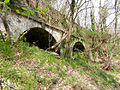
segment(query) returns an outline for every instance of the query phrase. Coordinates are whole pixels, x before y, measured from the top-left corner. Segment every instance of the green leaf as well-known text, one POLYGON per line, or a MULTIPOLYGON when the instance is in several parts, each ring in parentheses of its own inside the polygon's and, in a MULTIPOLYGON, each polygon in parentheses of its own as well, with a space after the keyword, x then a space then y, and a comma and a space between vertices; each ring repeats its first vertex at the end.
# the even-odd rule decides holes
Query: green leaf
POLYGON ((34 10, 32 11, 36 13, 37 11, 38 10, 34 10))
POLYGON ((23 10, 28 11, 30 11, 26 8, 22 7, 23 10))
POLYGON ((9 0, 5 0, 4 3, 9 3, 11 1, 9 0))
POLYGON ((4 90, 8 90, 9 89, 7 85, 6 87, 5 85, 4 90))
POLYGON ((30 11, 31 15, 35 15, 35 12, 34 11, 30 11))
POLYGON ((9 11, 10 9, 10 7, 9 6, 5 4, 5 6, 9 11))
POLYGON ((0 4, 4 4, 4 2, 0 2, 0 4))
POLYGON ((3 13, 7 12, 7 9, 3 9, 5 10, 2 10, 2 14, 3 13))
POLYGON ((40 14, 44 14, 44 12, 43 11, 39 11, 40 14))
POLYGON ((41 8, 37 8, 37 10, 42 11, 42 9, 41 8))
POLYGON ((25 12, 20 13, 25 16, 27 16, 29 15, 25 12))
POLYGON ((44 8, 43 11, 45 11, 49 10, 49 8, 44 8))
POLYGON ((17 8, 16 12, 19 14, 20 14, 20 12, 17 8))
POLYGON ((31 14, 29 10, 27 13, 26 11, 27 15, 28 16, 31 14))

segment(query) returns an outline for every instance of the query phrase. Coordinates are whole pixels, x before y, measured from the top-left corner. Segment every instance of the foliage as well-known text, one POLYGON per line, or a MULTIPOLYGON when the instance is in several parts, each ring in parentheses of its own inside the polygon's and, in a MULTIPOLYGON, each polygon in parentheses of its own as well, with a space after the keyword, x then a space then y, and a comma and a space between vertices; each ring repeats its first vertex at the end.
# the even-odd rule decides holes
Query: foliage
POLYGON ((12 82, 10 86, 14 87, 16 83, 16 85, 20 88, 19 89, 31 90, 35 89, 40 88, 39 86, 40 82, 43 86, 47 87, 51 82, 56 82, 56 80, 63 77, 64 79, 65 75, 65 72, 62 68, 65 63, 65 61, 58 61, 53 55, 42 50, 40 50, 36 47, 35 46, 29 47, 29 44, 24 42, 20 41, 16 43, 15 44, 15 45, 8 45, 8 42, 2 42, 1 40, 0 44, 1 48, 0 49, 0 77, 4 77, 4 82, 8 82, 6 81, 9 80, 12 82), (49 65, 48 67, 45 67, 46 69, 51 71, 57 75, 61 75, 57 77, 49 77, 49 76, 42 78, 40 77, 39 72, 38 74, 40 68, 44 67, 44 66, 46 63, 47 61, 49 65), (30 69, 29 65, 32 66, 36 67, 36 65, 35 64, 31 65, 33 63, 34 63, 38 62, 39 61, 38 65, 39 69, 31 68, 30 72, 28 69, 30 69), (10 57, 14 57, 16 58, 11 58, 11 62, 9 58, 8 60, 8 55, 12 56, 10 57), (19 64, 18 68, 17 66, 14 67, 14 65, 17 65, 18 64, 19 64), (11 46, 15 49, 13 50, 12 48, 11 50, 11 46), (4 58, 7 57, 7 58, 5 61, 4 58), (24 64, 22 64, 20 66, 20 62, 24 64), (32 62, 30 65, 29 62, 32 62), (5 46, 5 48, 2 47, 5 46), (13 55, 11 54, 14 53, 13 55), (54 64, 54 68, 53 66, 54 64))
MULTIPOLYGON (((20 12, 17 8, 16 12, 19 14, 21 14, 25 16, 34 15, 35 16, 38 11, 40 13, 43 14, 48 10, 50 9, 48 8, 46 8, 42 9, 38 7, 36 10, 30 10, 24 7, 21 7, 22 10, 24 10, 24 12, 20 12)), ((2 13, 4 13, 8 11, 9 9, 10 11, 10 7, 6 4, 10 3, 10 0, 4 0, 4 2, 0 2, 0 4, 1 4, 5 7, 2 11, 2 13)))
POLYGON ((48 8, 43 8, 45 9, 38 8, 35 10, 30 10, 24 7, 21 7, 21 9, 25 11, 21 12, 17 9, 16 12, 19 14, 23 14, 21 15, 27 16, 31 15, 36 16, 37 11, 38 12, 42 14, 45 14, 46 11, 50 9, 48 8))
MULTIPOLYGON (((100 67, 104 68, 102 69, 109 70, 111 67, 112 62, 111 60, 115 57, 113 56, 117 56, 119 51, 118 46, 119 48, 119 37, 115 36, 113 36, 106 31, 107 32, 95 30, 94 31, 87 28, 83 28, 82 30, 78 29, 79 30, 74 30, 76 31, 72 34, 78 36, 78 38, 84 42, 86 48, 85 53, 84 51, 82 55, 85 56, 89 56, 89 57, 92 61, 101 63, 104 65, 100 67)), ((75 55, 74 56, 75 58, 75 55)))
POLYGON ((61 20, 61 25, 62 23, 63 27, 67 29, 68 27, 67 22, 65 16, 64 14, 61 20))
MULTIPOLYGON (((79 90, 80 88, 75 88, 78 86, 82 86, 80 77, 82 77, 82 75, 88 75, 87 79, 89 79, 93 85, 97 85, 99 89, 109 89, 109 88, 113 90, 120 86, 120 82, 119 84, 115 74, 120 72, 120 69, 112 65, 111 66, 111 73, 107 71, 102 70, 103 64, 107 63, 109 59, 113 45, 114 40, 115 41, 119 42, 119 37, 114 39, 111 39, 111 35, 106 32, 100 31, 95 30, 95 24, 93 14, 91 11, 91 19, 92 27, 91 25, 92 31, 91 30, 87 28, 83 28, 83 30, 79 30, 79 29, 75 30, 74 34, 79 38, 85 42, 86 46, 87 47, 86 52, 80 52, 74 53, 74 60, 58 57, 55 56, 49 52, 42 50, 37 47, 33 46, 31 46, 27 43, 20 41, 11 44, 9 39, 5 39, 5 41, 0 40, 0 78, 2 79, 2 83, 7 82, 10 80, 10 85, 6 85, 5 88, 8 89, 12 87, 16 89, 27 90, 37 90, 41 88, 42 86, 45 87, 50 90, 53 88, 62 80, 62 85, 64 86, 69 84, 73 87, 77 90, 78 89, 79 90), (91 61, 89 56, 88 55, 91 50, 94 60, 95 61, 91 61), (97 58, 101 58, 102 62, 97 62, 97 58), (97 52, 98 56, 96 54, 97 52), (75 74, 78 73, 77 75, 75 74)), ((43 13, 49 9, 47 8, 44 9, 38 8, 35 10, 29 10, 28 8, 22 7, 20 8, 23 10, 16 10, 16 12, 25 16, 27 16, 31 15, 35 16, 37 12, 43 13)), ((7 5, 10 1, 11 0, 5 0, 4 2, 0 2, 0 4, 4 5, 6 7, 3 11, 3 13, 10 9, 7 5)), ((113 53, 114 56, 117 56, 119 52, 119 45, 118 45, 113 53)), ((62 24, 63 22, 64 27, 68 27, 66 24, 66 20, 64 17, 61 22, 62 24)), ((83 83, 85 85, 82 85, 88 87, 87 85, 83 83)))
POLYGON ((1 40, 3 41, 0 41, 0 57, 1 55, 3 59, 4 58, 6 60, 10 60, 14 59, 14 54, 15 56, 14 50, 14 46, 12 44, 11 46, 10 39, 6 39, 5 41, 1 40))
POLYGON ((94 32, 95 30, 95 23, 93 11, 91 10, 90 14, 91 18, 91 28, 94 32))
MULTIPOLYGON (((106 71, 101 70, 100 68, 100 64, 91 62, 87 56, 85 57, 81 56, 81 54, 79 53, 74 53, 77 54, 74 60, 68 60, 65 58, 61 59, 63 60, 57 58, 52 54, 51 53, 40 49, 34 46, 31 46, 30 48, 29 44, 21 41, 14 43, 14 45, 9 44, 9 40, 4 41, 6 42, 0 41, 0 77, 4 78, 1 80, 4 82, 10 81, 11 82, 10 85, 6 86, 6 88, 8 88, 12 87, 16 89, 34 90, 40 88, 40 86, 46 87, 48 89, 55 87, 55 86, 58 82, 58 81, 62 79, 64 83, 62 84, 64 85, 69 84, 73 85, 74 88, 76 88, 80 85, 74 83, 76 82, 78 83, 79 78, 75 75, 67 73, 72 70, 71 69, 71 68, 80 74, 81 76, 86 74, 90 76, 92 80, 92 83, 95 84, 95 82, 99 86, 102 84, 104 89, 109 87, 113 89, 119 84, 116 80, 114 76, 106 71), (8 55, 11 58, 9 59, 8 60, 8 55), (4 49, 3 47, 4 45, 4 49)), ((86 87, 83 88, 87 88, 86 84, 85 85, 86 87)), ((119 69, 118 71, 115 72, 119 72, 119 69)), ((78 90, 80 88, 79 86, 78 90)))
POLYGON ((3 7, 2 13, 4 13, 8 11, 9 9, 10 11, 10 6, 9 8, 7 4, 11 1, 9 0, 4 0, 4 2, 0 2, 0 4, 2 4, 4 8, 3 7))
POLYGON ((91 62, 89 59, 89 57, 79 57, 82 55, 77 55, 76 59, 73 61, 69 61, 70 65, 74 68, 80 70, 80 72, 81 74, 81 70, 80 69, 78 69, 82 67, 83 69, 82 73, 86 73, 92 77, 92 80, 96 81, 93 83, 96 83, 99 87, 100 82, 101 83, 107 87, 101 87, 105 89, 108 87, 111 87, 113 89, 117 87, 118 86, 120 86, 120 83, 119 83, 115 80, 118 79, 113 76, 115 75, 110 74, 106 71, 104 71, 101 69, 100 68, 101 65, 98 63, 91 62))

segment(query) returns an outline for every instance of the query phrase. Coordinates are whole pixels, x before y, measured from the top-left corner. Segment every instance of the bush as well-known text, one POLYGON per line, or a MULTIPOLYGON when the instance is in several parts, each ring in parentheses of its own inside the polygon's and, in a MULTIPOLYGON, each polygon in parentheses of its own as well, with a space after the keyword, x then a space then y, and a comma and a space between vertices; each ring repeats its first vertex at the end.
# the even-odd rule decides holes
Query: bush
POLYGON ((14 50, 14 46, 12 45, 11 44, 9 39, 4 40, 6 41, 0 41, 0 57, 4 58, 6 60, 10 60, 14 59, 14 54, 15 56, 14 50))

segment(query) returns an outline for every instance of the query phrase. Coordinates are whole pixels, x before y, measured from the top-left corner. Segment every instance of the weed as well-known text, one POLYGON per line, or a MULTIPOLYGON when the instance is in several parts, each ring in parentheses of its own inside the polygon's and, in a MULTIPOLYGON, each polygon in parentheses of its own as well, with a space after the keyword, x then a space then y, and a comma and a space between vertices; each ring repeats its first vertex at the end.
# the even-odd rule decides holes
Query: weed
POLYGON ((6 60, 10 60, 14 59, 14 55, 15 55, 14 51, 14 47, 15 46, 11 45, 10 40, 6 39, 5 41, 0 41, 0 57, 2 57, 6 60))

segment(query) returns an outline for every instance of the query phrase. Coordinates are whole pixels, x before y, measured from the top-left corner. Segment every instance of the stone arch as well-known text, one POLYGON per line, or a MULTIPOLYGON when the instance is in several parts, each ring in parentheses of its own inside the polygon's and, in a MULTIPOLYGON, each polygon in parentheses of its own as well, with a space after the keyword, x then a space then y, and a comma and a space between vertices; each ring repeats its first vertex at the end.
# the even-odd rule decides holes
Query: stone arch
POLYGON ((85 45, 82 41, 79 40, 75 41, 72 45, 72 51, 75 52, 83 52, 85 49, 85 45))
POLYGON ((27 39, 25 41, 30 43, 31 44, 35 45, 42 49, 46 49, 45 50, 53 45, 57 42, 53 36, 52 34, 51 34, 47 31, 43 29, 38 27, 33 27, 35 28, 29 28, 31 29, 23 33, 23 36, 27 39))
MULTIPOLYGON (((10 12, 12 13, 8 15, 7 14, 6 19, 9 23, 8 22, 11 34, 11 37, 14 36, 17 38, 13 40, 15 41, 20 37, 20 33, 21 34, 27 30, 29 31, 31 28, 38 27, 43 29, 51 34, 52 34, 52 35, 58 43, 59 39, 60 40, 63 34, 63 32, 57 28, 50 25, 46 23, 41 20, 40 19, 40 18, 35 19, 33 18, 34 19, 31 18, 29 19, 21 15, 16 14, 12 12, 10 12)), ((0 25, 0 29, 1 27, 5 28, 4 27, 3 25, 0 25)))

